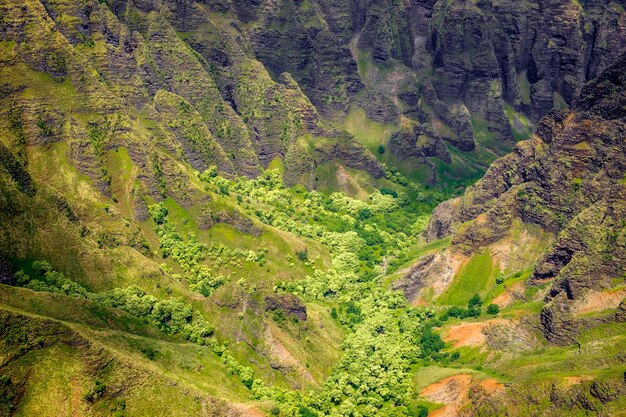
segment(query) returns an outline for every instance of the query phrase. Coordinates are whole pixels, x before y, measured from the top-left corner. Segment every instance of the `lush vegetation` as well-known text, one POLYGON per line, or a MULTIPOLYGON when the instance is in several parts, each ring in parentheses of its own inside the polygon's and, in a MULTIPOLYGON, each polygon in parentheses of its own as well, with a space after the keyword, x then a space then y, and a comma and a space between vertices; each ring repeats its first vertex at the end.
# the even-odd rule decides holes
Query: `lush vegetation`
MULTIPOLYGON (((402 293, 387 289, 383 282, 388 268, 403 263, 409 256, 428 220, 428 214, 440 199, 419 186, 410 185, 399 173, 389 171, 386 176, 399 187, 382 189, 372 193, 366 202, 338 193, 325 194, 296 187, 284 188, 279 170, 269 170, 255 180, 242 177, 230 180, 220 176, 214 166, 197 176, 208 192, 227 199, 240 211, 262 223, 321 243, 329 249, 331 257, 329 268, 317 267, 306 246, 294 248, 295 257, 288 255, 287 260, 306 264, 313 273, 294 280, 277 282, 272 291, 277 293, 290 292, 307 301, 327 305, 332 318, 348 332, 341 346, 343 355, 320 390, 305 393, 267 384, 255 375, 252 368, 240 362, 228 349, 228 339, 221 344, 214 335, 215 329, 202 314, 181 298, 160 299, 137 287, 118 288, 95 294, 56 271, 47 262, 37 261, 17 274, 17 284, 38 291, 56 292, 91 300, 106 307, 117 308, 152 324, 164 333, 178 336, 209 348, 219 357, 227 372, 237 378, 257 400, 273 401, 277 414, 288 416, 372 416, 376 415, 423 416, 428 410, 417 402, 412 380, 412 368, 420 363, 440 362, 447 364, 460 358, 459 352, 442 352, 445 344, 435 329, 449 317, 465 318, 480 316, 482 301, 477 295, 469 301, 467 309, 452 307, 438 317, 434 309, 409 307, 402 293)), ((245 263, 265 265, 266 250, 255 251, 229 247, 220 243, 203 244, 195 233, 182 233, 171 217, 165 203, 150 205, 149 212, 158 240, 162 271, 205 297, 211 297, 215 290, 231 280, 230 275, 220 273, 227 267, 240 270, 245 263)), ((278 308, 270 314, 276 323, 285 326, 286 314, 278 308)), ((148 359, 154 360, 156 352, 142 349, 148 359)), ((98 390, 94 388, 92 398, 97 400, 98 390)), ((488 314, 495 314, 491 306, 488 314)))
POLYGON ((186 339, 199 344, 214 344, 211 337, 216 329, 199 314, 195 314, 190 306, 180 299, 171 299, 161 300, 146 293, 138 287, 118 288, 111 291, 100 293, 91 293, 79 284, 69 279, 59 272, 54 270, 50 264, 44 261, 36 261, 31 264, 32 276, 21 270, 16 273, 17 284, 38 291, 58 292, 67 295, 88 299, 108 307, 118 308, 127 312, 136 317, 148 319, 164 333, 181 335, 186 339))
MULTIPOLYGON (((56 271, 47 262, 37 261, 17 274, 17 284, 38 291, 60 292, 66 295, 88 299, 107 307, 120 309, 149 322, 165 333, 179 336, 212 349, 230 373, 249 389, 255 398, 274 401, 281 415, 423 415, 424 409, 415 403, 411 379, 411 366, 427 357, 433 359, 444 345, 429 321, 436 315, 432 309, 409 307, 402 293, 386 290, 382 284, 385 260, 402 259, 428 220, 428 214, 437 200, 420 187, 376 190, 367 201, 356 200, 341 193, 325 195, 318 192, 284 188, 279 171, 269 170, 256 179, 239 178, 229 180, 219 175, 214 166, 198 175, 206 190, 236 202, 238 209, 266 224, 322 243, 331 250, 330 268, 316 268, 307 247, 295 248, 295 261, 309 265, 314 273, 290 282, 278 282, 273 291, 295 293, 304 299, 331 305, 331 316, 349 332, 342 344, 343 356, 320 391, 305 394, 266 384, 255 376, 251 368, 242 364, 214 336, 215 329, 202 314, 180 298, 159 299, 137 287, 118 288, 95 294, 56 271)), ((261 266, 266 262, 264 251, 246 251, 216 243, 203 244, 194 233, 182 234, 172 221, 165 203, 155 203, 148 208, 159 243, 159 254, 166 262, 161 265, 162 271, 208 298, 231 277, 220 273, 226 266, 240 269, 243 263, 255 263, 261 266)), ((389 176, 395 183, 408 184, 399 174, 390 172, 389 176)), ((284 322, 285 316, 281 309, 274 312, 275 321, 284 322)))

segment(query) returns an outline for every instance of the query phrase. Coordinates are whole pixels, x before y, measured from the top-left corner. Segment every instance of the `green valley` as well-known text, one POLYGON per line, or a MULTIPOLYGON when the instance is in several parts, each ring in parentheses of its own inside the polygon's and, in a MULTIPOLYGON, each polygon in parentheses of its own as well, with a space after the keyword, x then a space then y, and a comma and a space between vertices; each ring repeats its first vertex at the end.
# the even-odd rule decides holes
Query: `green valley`
POLYGON ((0 0, 0 416, 404 417, 623 416, 626 405, 626 52, 625 10, 619 2, 437 0, 0 0))

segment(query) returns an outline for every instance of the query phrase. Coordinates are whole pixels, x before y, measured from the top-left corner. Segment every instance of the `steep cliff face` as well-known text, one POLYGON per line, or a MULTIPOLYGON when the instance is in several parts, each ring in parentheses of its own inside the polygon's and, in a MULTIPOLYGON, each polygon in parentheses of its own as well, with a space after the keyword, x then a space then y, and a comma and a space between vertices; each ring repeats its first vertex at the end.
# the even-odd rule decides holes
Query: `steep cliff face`
MULTIPOLYGON (((117 112, 138 120, 138 115, 159 125, 158 132, 175 141, 197 169, 215 163, 225 172, 254 176, 275 157, 287 158, 288 150, 303 135, 335 137, 349 109, 363 107, 368 118, 394 126, 397 133, 382 140, 399 160, 415 157, 418 165, 430 157, 451 161, 445 142, 465 152, 478 147, 490 155, 511 147, 513 139, 525 136, 531 124, 552 108, 570 105, 577 89, 609 64, 626 45, 626 15, 622 6, 613 1, 582 5, 568 0, 519 2, 509 1, 353 1, 341 0, 295 1, 238 0, 234 1, 149 1, 113 0, 105 2, 36 1, 3 3, 3 41, 4 101, 24 114, 11 116, 24 126, 26 143, 60 141, 74 136, 83 137, 75 151, 96 161, 100 152, 85 144, 94 120, 76 116, 78 112, 111 116, 117 112), (78 106, 60 106, 41 96, 26 103, 19 90, 42 82, 42 78, 18 80, 22 65, 36 78, 40 72, 72 86, 64 100, 82 103, 78 106), (172 109, 154 109, 158 91, 175 95, 190 107, 192 128, 159 126, 171 123, 172 109), (199 127, 200 120, 211 136, 205 144, 193 143, 199 127), (47 123, 46 138, 36 126, 37 120, 47 123), (70 132, 62 126, 73 117, 70 132)), ((90 174, 106 193, 106 173, 94 171, 90 174)), ((106 136, 118 136, 100 126, 106 136)))
MULTIPOLYGON (((180 148, 195 168, 202 169, 213 163, 226 173, 254 176, 276 156, 284 156, 290 141, 305 133, 319 133, 321 124, 315 108, 289 75, 285 74, 273 81, 263 65, 246 54, 237 40, 237 31, 219 27, 212 23, 213 13, 207 5, 192 2, 136 3, 119 1, 104 3, 46 2, 30 1, 18 6, 10 2, 3 4, 2 60, 3 82, 3 109, 13 112, 8 123, 20 127, 18 142, 28 144, 64 141, 78 143, 76 151, 84 163, 89 157, 96 166, 104 153, 115 141, 133 147, 150 136, 160 137, 170 142, 169 150, 180 148), (119 123, 110 120, 122 117, 127 125, 119 130, 119 123), (23 95, 27 88, 34 97, 23 95), (65 85, 65 95, 57 93, 65 85), (101 143, 93 145, 95 135, 101 143)), ((106 174, 99 179, 106 193, 106 174)), ((131 152, 134 158, 142 158, 141 152, 131 152)), ((101 174, 92 171, 94 178, 101 174)))
MULTIPOLYGON (((624 181, 626 174, 626 92, 624 88, 626 69, 626 54, 622 56, 598 77, 584 86, 570 111, 554 111, 541 120, 534 137, 518 145, 514 152, 496 161, 481 181, 469 188, 462 197, 444 203, 437 208, 424 234, 430 240, 452 235, 451 253, 470 255, 500 241, 508 234, 516 220, 540 226, 544 231, 556 234, 556 240, 535 263, 529 263, 534 269, 526 284, 531 285, 552 282, 540 315, 541 325, 548 340, 560 343, 572 342, 580 329, 608 320, 615 320, 614 315, 585 318, 578 315, 593 297, 601 300, 613 289, 623 284, 626 270, 626 187, 624 181)), ((621 299, 614 297, 613 301, 606 301, 604 307, 609 308, 621 299)))
MULTIPOLYGON (((383 19, 373 11, 359 34, 358 48, 373 51, 374 61, 383 65, 399 62, 416 72, 422 105, 419 109, 448 125, 455 134, 446 136, 447 140, 459 149, 471 150, 475 143, 467 112, 472 116, 474 128, 479 120, 487 120, 489 132, 500 140, 511 139, 520 122, 511 112, 510 108, 524 113, 535 121, 552 108, 571 104, 576 91, 585 82, 593 78, 614 59, 624 47, 626 21, 623 6, 616 2, 606 2, 581 5, 572 1, 534 1, 521 3, 513 1, 416 1, 402 3, 398 12, 385 11, 383 19), (394 35, 393 28, 405 26, 409 40, 394 35), (386 49, 379 44, 387 39, 386 49), (385 28, 387 36, 379 36, 385 28), (467 117, 467 124, 459 120, 467 117)), ((412 97, 409 89, 397 95, 405 100, 412 97)))

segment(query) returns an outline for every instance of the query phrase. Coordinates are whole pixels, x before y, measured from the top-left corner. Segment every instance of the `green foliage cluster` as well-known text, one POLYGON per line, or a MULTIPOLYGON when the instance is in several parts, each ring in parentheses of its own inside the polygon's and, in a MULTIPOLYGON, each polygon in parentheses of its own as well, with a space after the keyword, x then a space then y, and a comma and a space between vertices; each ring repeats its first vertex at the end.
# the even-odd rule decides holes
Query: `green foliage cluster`
POLYGON ((50 264, 44 261, 34 261, 31 267, 35 276, 31 277, 22 270, 17 272, 15 276, 17 284, 36 291, 44 291, 62 293, 66 295, 78 296, 84 298, 88 298, 88 293, 82 286, 67 278, 61 273, 54 270, 50 264))
MULTIPOLYGON (((239 379, 258 400, 274 402, 283 416, 373 416, 377 415, 412 416, 424 415, 425 409, 415 402, 411 367, 420 361, 433 360, 449 361, 458 358, 458 351, 451 355, 442 353, 443 342, 434 330, 434 309, 409 307, 402 293, 387 289, 382 282, 384 275, 383 258, 401 260, 410 247, 417 242, 416 236, 426 225, 431 202, 419 202, 416 192, 410 196, 394 189, 384 189, 371 194, 369 201, 357 200, 338 193, 326 196, 315 191, 290 190, 284 187, 278 171, 268 170, 256 179, 241 178, 231 181, 223 177, 212 167, 199 175, 207 190, 220 194, 235 194, 232 200, 250 213, 253 206, 259 220, 276 228, 321 242, 331 253, 331 265, 327 270, 314 269, 312 274, 296 281, 276 284, 275 292, 289 291, 307 300, 320 300, 332 306, 331 316, 348 331, 342 345, 343 356, 319 391, 306 394, 266 384, 254 376, 252 369, 241 363, 213 337, 214 329, 202 316, 195 314, 189 304, 177 299, 158 299, 135 287, 114 290, 98 294, 92 294, 46 265, 34 265, 35 280, 22 273, 19 278, 21 284, 48 291, 56 291, 93 300, 108 307, 117 308, 152 322, 164 333, 177 334, 201 345, 208 345, 221 360, 228 372, 239 379)), ((228 262, 265 262, 265 252, 243 251, 213 244, 205 245, 192 233, 183 238, 169 218, 166 204, 159 203, 149 206, 163 257, 172 259, 184 274, 180 277, 164 263, 163 268, 188 284, 190 288, 208 296, 225 280, 217 271, 228 262)), ((308 264, 309 255, 307 247, 295 250, 296 258, 308 264)), ((152 360, 156 358, 156 351, 145 351, 145 356, 152 360)), ((280 323, 286 319, 277 313, 274 319, 280 323)))
POLYGON ((500 311, 500 309, 498 305, 496 304, 489 304, 487 307, 486 312, 487 314, 494 315, 498 314, 500 311))
MULTIPOLYGON (((274 290, 294 292, 305 298, 324 300, 336 303, 331 316, 351 330, 342 345, 344 356, 326 382, 321 393, 305 396, 299 393, 266 386, 261 380, 254 380, 250 386, 255 397, 262 400, 271 400, 279 404, 281 413, 288 416, 309 415, 417 415, 421 410, 412 403, 410 366, 421 358, 420 347, 415 335, 420 334, 421 322, 434 314, 431 310, 409 308, 402 294, 383 289, 379 281, 381 274, 378 265, 384 255, 391 256, 399 254, 412 243, 414 237, 406 234, 405 224, 413 224, 416 230, 421 230, 427 222, 426 209, 411 205, 414 200, 392 190, 375 191, 368 202, 353 199, 340 193, 334 193, 327 197, 315 191, 295 193, 283 187, 279 172, 269 170, 256 179, 238 178, 233 183, 218 175, 213 167, 198 175, 209 190, 220 194, 225 187, 238 195, 236 201, 245 208, 252 202, 257 217, 263 222, 280 229, 320 241, 332 251, 331 267, 327 271, 315 270, 313 275, 295 282, 278 284, 274 290)), ((228 356, 223 356, 230 369, 248 386, 248 375, 228 356)), ((296 254, 300 260, 307 261, 308 254, 300 249, 296 254)), ((278 316, 273 318, 280 322, 285 318, 278 316)))
POLYGON ((160 244, 160 248, 164 258, 171 257, 181 268, 184 272, 184 277, 191 289, 207 296, 211 295, 213 291, 224 283, 225 278, 215 270, 219 267, 238 260, 263 263, 264 253, 256 253, 252 251, 243 251, 239 249, 232 249, 220 244, 205 245, 200 242, 195 234, 189 233, 186 241, 181 237, 172 223, 168 222, 167 216, 168 212, 163 202, 149 206, 149 212, 155 223, 155 228, 160 244), (212 262, 212 268, 203 263, 208 257, 212 262))
POLYGON ((103 396, 106 391, 106 384, 103 383, 99 380, 95 380, 94 385, 90 390, 85 393, 83 397, 87 401, 91 403, 93 402, 102 396, 103 396))
POLYGON ((171 299, 161 300, 148 294, 136 287, 118 288, 102 293, 92 293, 54 269, 47 261, 34 261, 31 266, 34 277, 30 277, 23 270, 16 273, 16 281, 18 285, 38 291, 56 292, 75 297, 88 299, 102 305, 122 310, 136 317, 151 319, 159 329, 164 333, 180 335, 186 339, 202 345, 214 343, 210 339, 216 329, 200 315, 194 314, 192 308, 180 299, 171 299))
POLYGON ((422 200, 416 191, 410 197, 404 193, 388 189, 371 193, 369 202, 348 197, 342 193, 336 193, 326 196, 316 191, 304 191, 296 192, 283 186, 279 172, 275 170, 267 170, 259 177, 255 179, 240 177, 233 181, 229 181, 218 174, 214 166, 197 176, 205 183, 208 190, 219 193, 221 188, 228 186, 230 191, 238 195, 237 201, 245 210, 254 207, 254 213, 262 222, 303 237, 314 239, 329 247, 334 252, 343 253, 347 247, 355 254, 361 264, 359 274, 370 278, 383 258, 392 259, 403 256, 427 222, 428 214, 436 202, 422 200), (409 231, 406 224, 412 225, 409 231))
MULTIPOLYGON (((379 265, 383 256, 395 256, 409 246, 415 237, 406 233, 406 224, 416 225, 415 230, 421 230, 427 222, 426 210, 416 205, 403 193, 391 190, 375 191, 367 202, 351 198, 341 193, 333 193, 327 197, 315 191, 297 193, 283 187, 279 173, 269 170, 256 179, 238 178, 229 185, 230 191, 246 197, 237 200, 242 206, 252 202, 257 216, 261 221, 277 228, 320 241, 332 251, 331 267, 327 270, 315 270, 313 274, 295 282, 276 284, 276 292, 289 291, 307 299, 323 300, 335 304, 330 315, 350 331, 342 344, 344 355, 325 383, 321 392, 305 396, 298 393, 267 386, 257 379, 252 383, 252 391, 257 399, 277 402, 283 415, 327 415, 331 416, 416 415, 423 411, 413 403, 412 393, 411 366, 422 358, 419 337, 422 331, 422 322, 434 315, 433 310, 410 308, 401 293, 385 289, 381 284, 382 272, 379 265)), ((211 191, 217 192, 226 180, 211 170, 198 175, 211 191)), ((275 320, 280 322, 285 319, 276 314, 275 320)), ((296 254, 301 260, 306 257, 296 254)), ((431 346, 425 340, 424 346, 431 346)))

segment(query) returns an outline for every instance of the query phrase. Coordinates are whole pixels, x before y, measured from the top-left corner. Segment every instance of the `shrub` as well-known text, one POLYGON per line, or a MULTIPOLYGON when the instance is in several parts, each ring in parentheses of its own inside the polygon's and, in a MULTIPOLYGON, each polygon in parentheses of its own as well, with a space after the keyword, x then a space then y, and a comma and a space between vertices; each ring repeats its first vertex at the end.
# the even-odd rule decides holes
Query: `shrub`
POLYGON ((499 313, 500 309, 498 305, 494 304, 489 304, 487 308, 486 312, 491 315, 495 315, 499 313))
POLYGON ((27 285, 30 281, 31 280, 30 276, 26 274, 23 270, 19 271, 15 273, 15 278, 17 285, 22 286, 23 286, 27 285))
POLYGON ((431 356, 439 352, 445 345, 439 334, 433 332, 430 327, 425 327, 422 333, 419 340, 419 345, 421 349, 422 357, 426 357, 431 356))
POLYGON ((500 284, 504 282, 504 276, 501 272, 496 278, 496 284, 500 284))
POLYGON ((283 324, 285 321, 286 317, 284 311, 281 309, 277 309, 273 311, 272 315, 272 319, 276 322, 280 324, 283 324))
POLYGON ((382 155, 383 154, 385 153, 385 146, 382 144, 380 144, 377 149, 377 152, 382 155))
POLYGON ((474 296, 469 300, 468 305, 468 309, 470 309, 474 307, 478 307, 482 306, 483 302, 479 294, 474 294, 474 296))
POLYGON ((307 261, 308 259, 308 249, 305 247, 304 249, 296 251, 296 255, 299 260, 303 262, 307 261))
POLYGON ((389 195, 395 198, 397 198, 398 197, 398 193, 395 191, 391 189, 387 188, 382 188, 381 187, 380 192, 382 195, 389 195))
POLYGON ((157 355, 157 352, 153 349, 150 347, 144 347, 146 348, 142 348, 141 351, 149 360, 155 360, 157 355))
POLYGON ((454 306, 454 307, 449 308, 446 314, 448 316, 458 318, 463 318, 461 317, 465 314, 465 310, 459 307, 454 306))
POLYGON ((365 207, 361 209, 360 209, 357 214, 358 219, 362 221, 367 219, 371 217, 372 216, 372 212, 370 208, 366 207, 365 207))
POLYGON ((308 408, 304 406, 301 406, 299 410, 299 413, 300 417, 318 417, 318 415, 316 413, 312 411, 308 408))
POLYGON ((43 276, 47 273, 53 271, 53 268, 48 262, 44 261, 34 261, 32 264, 32 268, 35 273, 41 276, 43 276))
POLYGON ((84 395, 84 399, 89 402, 94 402, 94 401, 102 396, 106 390, 106 385, 101 382, 102 381, 96 380, 94 384, 94 387, 84 395))
POLYGON ((167 209, 164 205, 163 203, 158 203, 153 205, 149 206, 148 210, 150 215, 157 224, 163 224, 163 223, 165 219, 168 214, 168 210, 167 209))

